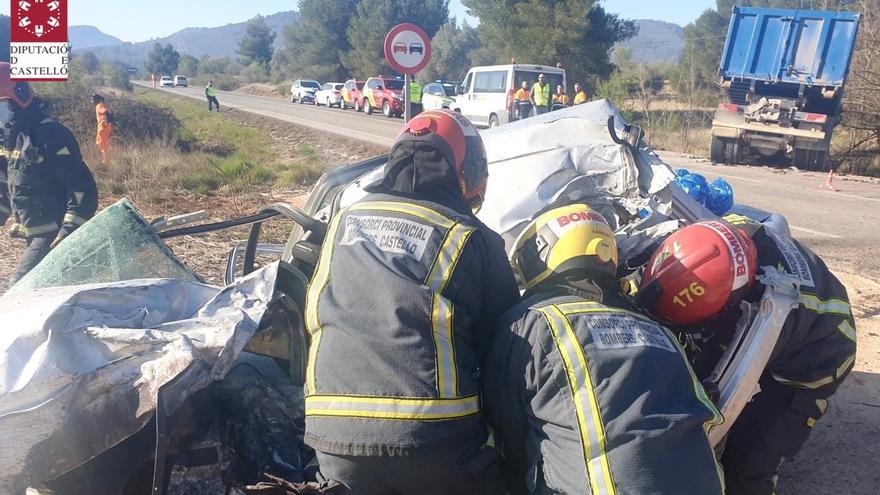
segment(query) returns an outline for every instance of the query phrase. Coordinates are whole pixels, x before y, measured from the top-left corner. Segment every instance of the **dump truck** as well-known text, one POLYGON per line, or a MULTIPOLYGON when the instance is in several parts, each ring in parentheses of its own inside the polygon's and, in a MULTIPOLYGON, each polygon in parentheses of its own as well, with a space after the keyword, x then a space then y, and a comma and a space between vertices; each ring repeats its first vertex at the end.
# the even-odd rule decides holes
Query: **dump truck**
POLYGON ((713 120, 710 156, 715 163, 740 164, 747 155, 759 162, 771 159, 789 162, 799 169, 825 171, 829 168, 828 153, 833 130, 840 123, 843 94, 859 24, 859 13, 746 7, 734 7, 719 68, 720 84, 726 97, 716 110, 713 120))

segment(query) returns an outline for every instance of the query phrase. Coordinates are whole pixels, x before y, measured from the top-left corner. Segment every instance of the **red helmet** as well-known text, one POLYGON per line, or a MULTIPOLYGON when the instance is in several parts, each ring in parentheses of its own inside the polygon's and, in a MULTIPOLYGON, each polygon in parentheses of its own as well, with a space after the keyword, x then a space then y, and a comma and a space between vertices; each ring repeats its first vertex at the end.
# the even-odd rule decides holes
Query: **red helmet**
POLYGON ((15 102, 21 108, 25 108, 29 106, 33 99, 33 93, 29 84, 24 81, 15 81, 11 79, 11 65, 7 62, 0 62, 0 101, 11 100, 15 102))
POLYGON ((478 208, 485 197, 488 175, 487 157, 483 143, 477 131, 469 121, 459 113, 447 110, 424 111, 405 124, 395 140, 392 150, 401 143, 412 141, 421 141, 430 143, 439 149, 446 159, 454 168, 462 194, 471 208, 478 208))
POLYGON ((669 236, 652 256, 642 277, 639 303, 657 317, 670 324, 685 325, 698 323, 717 315, 728 305, 738 303, 753 284, 756 272, 756 248, 750 237, 726 221, 703 221, 683 228, 669 236))

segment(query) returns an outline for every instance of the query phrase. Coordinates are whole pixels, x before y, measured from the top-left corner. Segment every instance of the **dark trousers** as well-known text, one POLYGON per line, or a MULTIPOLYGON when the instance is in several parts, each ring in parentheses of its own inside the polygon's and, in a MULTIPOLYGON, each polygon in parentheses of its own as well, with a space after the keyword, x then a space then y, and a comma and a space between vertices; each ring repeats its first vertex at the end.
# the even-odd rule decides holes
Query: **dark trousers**
POLYGON ((761 391, 747 405, 730 431, 721 461, 724 469, 727 495, 769 495, 775 493, 777 473, 784 459, 792 457, 799 452, 811 433, 813 423, 821 417, 824 411, 816 402, 825 400, 833 393, 834 389, 803 390, 781 385, 766 374, 760 380, 761 391))
POLYGON ((38 264, 39 264, 49 251, 52 242, 58 233, 49 236, 29 237, 26 239, 27 245, 21 257, 13 275, 10 281, 10 286, 14 284, 38 264))
POLYGON ((534 108, 534 115, 539 115, 549 112, 548 107, 535 105, 534 108))
POLYGON ((444 452, 440 451, 416 456, 396 457, 376 457, 342 456, 316 452, 321 474, 324 478, 347 485, 352 495, 503 495, 504 491, 498 469, 497 451, 493 448, 473 448, 444 452))
POLYGON ((218 101, 215 96, 207 96, 207 100, 210 112, 213 108, 215 105, 218 112, 220 107, 218 101))
POLYGON ((411 117, 413 117, 417 115, 423 111, 423 107, 422 103, 412 103, 411 101, 410 106, 410 113, 411 117))

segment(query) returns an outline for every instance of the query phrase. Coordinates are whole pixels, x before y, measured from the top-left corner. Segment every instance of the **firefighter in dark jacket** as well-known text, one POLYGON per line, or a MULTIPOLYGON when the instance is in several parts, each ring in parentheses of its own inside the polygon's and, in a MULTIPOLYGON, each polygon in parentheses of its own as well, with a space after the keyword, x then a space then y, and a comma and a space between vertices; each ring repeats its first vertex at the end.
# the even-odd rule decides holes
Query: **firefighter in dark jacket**
POLYGON ((759 382, 760 389, 747 405, 729 433, 722 458, 728 495, 766 495, 775 493, 778 470, 784 459, 792 457, 801 449, 816 422, 825 412, 829 399, 853 367, 856 349, 856 333, 846 289, 813 252, 787 235, 740 217, 724 217, 734 222, 706 221, 683 228, 666 239, 649 262, 641 284, 640 299, 656 316, 683 331, 713 332, 723 339, 729 339, 741 314, 740 303, 744 300, 754 303, 760 300, 765 288, 756 278, 756 267, 772 267, 785 271, 799 287, 799 305, 789 313, 771 358, 759 382))
POLYGON ((615 279, 618 255, 612 231, 602 216, 581 203, 547 211, 527 226, 516 241, 510 258, 522 286, 526 288, 522 302, 504 314, 483 370, 484 402, 504 455, 504 468, 511 494, 721 494, 723 481, 706 432, 723 419, 697 381, 677 341, 667 330, 634 310, 618 291, 615 279))
POLYGON ((520 297, 499 236, 483 225, 472 212, 481 202, 486 190, 487 162, 481 138, 468 120, 451 111, 428 111, 406 124, 394 143, 381 179, 367 187, 368 196, 337 214, 330 222, 319 260, 307 294, 306 323, 311 339, 306 378, 306 443, 315 448, 323 476, 347 485, 354 494, 500 494, 496 457, 484 425, 478 383, 478 363, 488 347, 494 320, 520 297))
POLYGON ((77 141, 67 128, 48 117, 44 112, 44 103, 34 96, 28 83, 10 80, 10 63, 0 62, 0 125, 2 129, 2 145, 0 149, 0 223, 5 223, 11 214, 14 220, 10 230, 12 236, 26 239, 27 245, 10 283, 16 282, 41 261, 51 248, 93 216, 97 207, 97 189, 93 176, 83 161, 77 141))

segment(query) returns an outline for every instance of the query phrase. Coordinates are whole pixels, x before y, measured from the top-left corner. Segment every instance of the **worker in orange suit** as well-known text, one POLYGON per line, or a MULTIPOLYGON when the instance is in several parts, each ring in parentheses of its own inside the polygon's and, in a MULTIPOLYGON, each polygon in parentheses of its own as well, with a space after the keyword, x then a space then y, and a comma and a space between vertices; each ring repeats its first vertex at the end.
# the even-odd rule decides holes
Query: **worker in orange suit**
POLYGON ((102 163, 106 163, 108 157, 111 151, 111 144, 110 142, 112 134, 111 113, 107 108, 104 102, 104 98, 97 94, 93 94, 90 99, 95 106, 97 125, 97 130, 95 142, 101 153, 101 159, 102 163))

